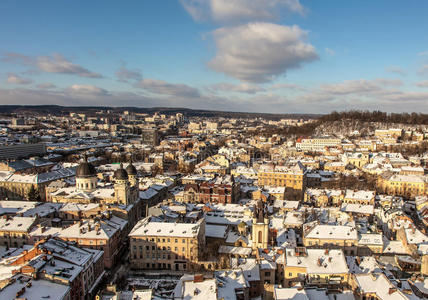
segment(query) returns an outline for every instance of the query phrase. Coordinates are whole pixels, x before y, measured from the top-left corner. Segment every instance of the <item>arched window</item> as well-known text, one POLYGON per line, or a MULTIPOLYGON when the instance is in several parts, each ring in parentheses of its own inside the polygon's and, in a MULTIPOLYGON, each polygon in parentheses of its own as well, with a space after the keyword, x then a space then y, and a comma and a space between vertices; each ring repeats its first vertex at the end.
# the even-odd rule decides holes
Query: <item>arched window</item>
POLYGON ((258 234, 258 243, 262 243, 262 231, 259 231, 258 234))

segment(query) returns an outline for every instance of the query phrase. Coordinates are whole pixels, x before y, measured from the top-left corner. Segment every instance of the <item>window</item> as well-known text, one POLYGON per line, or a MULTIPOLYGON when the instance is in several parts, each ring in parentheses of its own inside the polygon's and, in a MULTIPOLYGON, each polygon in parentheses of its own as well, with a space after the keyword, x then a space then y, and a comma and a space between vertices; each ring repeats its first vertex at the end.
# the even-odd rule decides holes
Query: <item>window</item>
POLYGON ((183 238, 182 243, 185 243, 187 241, 184 239, 183 238))
POLYGON ((259 231, 258 234, 258 243, 262 243, 263 242, 262 239, 262 231, 259 231))

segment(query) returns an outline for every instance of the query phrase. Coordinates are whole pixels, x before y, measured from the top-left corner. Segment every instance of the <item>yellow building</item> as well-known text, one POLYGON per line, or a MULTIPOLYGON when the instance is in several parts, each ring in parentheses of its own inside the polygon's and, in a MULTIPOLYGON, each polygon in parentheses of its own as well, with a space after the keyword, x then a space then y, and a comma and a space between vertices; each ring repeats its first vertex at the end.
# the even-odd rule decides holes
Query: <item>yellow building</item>
POLYGON ((367 153, 346 153, 345 158, 345 160, 346 164, 350 164, 353 165, 358 168, 362 168, 364 165, 368 164, 370 160, 369 158, 369 154, 367 153))
POLYGON ((0 218, 0 246, 3 246, 16 248, 21 247, 29 242, 29 236, 28 234, 34 226, 36 222, 36 218, 32 217, 10 217, 6 215, 0 218))
POLYGON ((36 174, 22 174, 14 173, 9 171, 5 172, 0 171, 0 197, 7 198, 11 200, 24 200, 28 199, 28 194, 33 186, 38 192, 40 196, 41 200, 45 200, 45 189, 51 182, 62 179, 74 176, 74 172, 69 169, 63 169, 59 171, 53 171, 44 173, 36 174))
POLYGON ((341 146, 341 139, 332 137, 324 136, 326 137, 317 137, 305 139, 302 139, 296 143, 296 148, 303 151, 318 151, 323 152, 326 148, 327 147, 337 147, 341 146))
POLYGON ((361 256, 371 256, 374 254, 379 254, 383 253, 383 241, 382 234, 362 234, 359 236, 358 245, 358 255, 361 256))
POLYGON ((205 245, 205 220, 201 219, 196 223, 177 223, 155 222, 148 217, 137 223, 129 235, 130 239, 130 261, 133 269, 157 269, 178 270, 183 271, 197 269, 196 266, 200 258, 200 254, 205 245))
POLYGON ((358 236, 357 231, 355 227, 339 225, 323 225, 312 222, 313 223, 308 223, 303 226, 303 243, 305 247, 323 248, 336 249, 342 249, 346 255, 356 255, 357 251, 358 240, 358 236))
POLYGON ((258 173, 258 186, 277 186, 284 187, 297 191, 303 191, 306 185, 306 170, 301 163, 297 163, 293 168, 288 168, 277 166, 274 170, 268 171, 260 170, 258 173))
POLYGON ((285 249, 284 270, 284 287, 291 287, 293 283, 298 282, 311 285, 322 286, 340 285, 348 283, 349 277, 349 270, 342 250, 314 249, 308 249, 300 247, 293 249, 285 249))
POLYGON ((341 204, 343 200, 345 194, 344 191, 340 190, 328 189, 306 189, 304 196, 304 201, 306 202, 310 202, 314 203, 317 207, 330 206, 337 205, 337 206, 341 204))
POLYGON ((384 193, 392 195, 395 195, 407 197, 413 197, 426 195, 428 191, 428 176, 412 175, 401 175, 385 173, 379 177, 377 183, 377 187, 384 193))
POLYGON ((346 164, 343 162, 336 161, 334 162, 329 162, 324 165, 324 170, 327 171, 340 172, 344 172, 345 170, 346 164))
POLYGON ((374 204, 376 193, 375 191, 355 190, 351 190, 347 189, 345 195, 343 199, 343 203, 351 204, 368 205, 374 205, 374 204))

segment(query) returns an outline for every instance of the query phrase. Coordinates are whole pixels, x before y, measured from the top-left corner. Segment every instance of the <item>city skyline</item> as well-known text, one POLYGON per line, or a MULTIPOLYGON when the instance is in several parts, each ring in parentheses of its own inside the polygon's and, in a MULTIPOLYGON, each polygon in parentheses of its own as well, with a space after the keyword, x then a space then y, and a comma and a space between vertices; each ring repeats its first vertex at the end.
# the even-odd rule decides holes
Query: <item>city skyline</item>
POLYGON ((110 1, 57 1, 31 2, 1 1, 0 9, 3 13, 0 19, 0 104, 39 104, 152 107, 156 106, 235 111, 278 113, 325 113, 335 110, 364 109, 394 112, 428 112, 428 38, 423 34, 428 22, 423 16, 428 4, 422 1, 407 3, 396 1, 323 2, 290 0, 245 1, 205 0, 181 0, 177 1, 131 1, 121 4, 110 1))

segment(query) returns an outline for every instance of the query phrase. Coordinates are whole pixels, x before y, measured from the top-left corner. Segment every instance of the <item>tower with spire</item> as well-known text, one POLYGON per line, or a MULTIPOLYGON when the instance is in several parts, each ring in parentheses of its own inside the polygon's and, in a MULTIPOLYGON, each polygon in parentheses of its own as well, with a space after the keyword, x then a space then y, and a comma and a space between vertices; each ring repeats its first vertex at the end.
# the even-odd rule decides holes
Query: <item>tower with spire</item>
POLYGON ((137 174, 137 170, 133 164, 131 159, 129 164, 126 168, 126 171, 128 175, 129 181, 131 186, 139 188, 138 187, 138 181, 137 174))
POLYGON ((254 209, 253 215, 252 234, 251 232, 252 238, 252 248, 255 249, 259 248, 264 249, 268 249, 269 221, 267 214, 265 210, 264 204, 260 199, 254 209))
MULTIPOLYGON (((131 204, 137 201, 138 193, 138 188, 130 183, 128 172, 123 168, 123 164, 121 163, 119 168, 114 173, 114 177, 115 183, 114 185, 115 197, 118 203, 121 203, 126 205, 131 204)), ((136 177, 136 173, 131 176, 135 176, 134 181, 136 177)))

